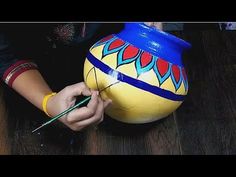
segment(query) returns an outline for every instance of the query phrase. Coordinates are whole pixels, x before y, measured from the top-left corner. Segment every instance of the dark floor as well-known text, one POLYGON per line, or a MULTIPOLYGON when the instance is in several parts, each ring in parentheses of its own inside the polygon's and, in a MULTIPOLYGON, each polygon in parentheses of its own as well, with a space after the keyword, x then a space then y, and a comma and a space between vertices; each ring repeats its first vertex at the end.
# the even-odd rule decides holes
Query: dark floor
POLYGON ((44 115, 28 103, 16 95, 12 94, 6 103, 8 110, 8 131, 12 154, 133 154, 236 154, 236 93, 234 89, 236 89, 236 32, 211 30, 199 31, 192 31, 176 32, 175 34, 192 43, 193 47, 184 57, 184 63, 187 71, 189 82, 189 93, 184 102, 179 109, 168 117, 153 123, 142 125, 128 125, 117 122, 107 117, 103 123, 99 125, 98 129, 88 129, 82 132, 75 133, 56 124, 47 127, 32 135, 31 131, 46 120, 44 115), (19 109, 16 108, 22 104, 26 105, 19 109), (17 96, 17 99, 12 98, 17 96))

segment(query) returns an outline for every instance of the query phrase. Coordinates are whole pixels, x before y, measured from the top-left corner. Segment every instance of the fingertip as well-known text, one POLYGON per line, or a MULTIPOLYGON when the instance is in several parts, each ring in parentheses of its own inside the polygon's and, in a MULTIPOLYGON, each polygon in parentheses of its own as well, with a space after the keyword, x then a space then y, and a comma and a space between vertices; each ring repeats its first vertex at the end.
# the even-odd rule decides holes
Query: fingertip
POLYGON ((98 97, 95 91, 92 92, 90 103, 91 102, 96 103, 96 105, 98 101, 98 97))
POLYGON ((91 89, 87 87, 85 87, 81 92, 81 94, 87 96, 91 96, 92 94, 91 89))
POLYGON ((92 95, 95 97, 97 97, 98 96, 97 91, 93 91, 92 95))
POLYGON ((109 102, 110 105, 112 102, 112 100, 110 99, 106 100, 109 102))
POLYGON ((105 108, 111 105, 112 104, 112 100, 111 99, 107 99, 109 100, 104 101, 104 108, 105 108))
POLYGON ((97 90, 93 90, 91 89, 92 94, 95 93, 93 94, 99 95, 99 91, 97 90))
POLYGON ((84 93, 85 96, 91 96, 92 94, 90 90, 86 90, 84 93))

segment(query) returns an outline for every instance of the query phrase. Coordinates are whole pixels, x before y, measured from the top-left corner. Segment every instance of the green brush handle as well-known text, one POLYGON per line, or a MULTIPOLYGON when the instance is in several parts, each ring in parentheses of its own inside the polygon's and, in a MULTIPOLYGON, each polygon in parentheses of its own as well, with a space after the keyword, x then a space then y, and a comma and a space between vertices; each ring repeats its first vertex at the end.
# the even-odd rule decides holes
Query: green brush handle
POLYGON ((58 119, 68 113, 79 107, 79 106, 83 104, 91 99, 91 96, 88 97, 76 104, 72 107, 70 107, 70 108, 66 110, 54 117, 52 119, 45 123, 45 125, 47 125, 58 119))
POLYGON ((39 127, 32 131, 32 133, 51 123, 55 121, 63 116, 68 113, 72 111, 80 106, 91 99, 91 96, 88 97, 81 101, 77 103, 72 107, 69 108, 56 116, 51 119, 45 123, 43 124, 39 127))

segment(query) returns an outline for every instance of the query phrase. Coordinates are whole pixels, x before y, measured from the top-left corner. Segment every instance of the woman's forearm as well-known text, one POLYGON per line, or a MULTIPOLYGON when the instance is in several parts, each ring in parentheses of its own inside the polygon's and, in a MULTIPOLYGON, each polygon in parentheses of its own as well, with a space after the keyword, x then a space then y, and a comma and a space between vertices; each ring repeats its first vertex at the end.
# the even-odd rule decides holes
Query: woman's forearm
POLYGON ((25 98, 34 105, 41 110, 42 110, 42 103, 44 96, 52 92, 52 91, 38 70, 28 70, 19 75, 14 81, 12 85, 12 88, 22 96, 25 98))

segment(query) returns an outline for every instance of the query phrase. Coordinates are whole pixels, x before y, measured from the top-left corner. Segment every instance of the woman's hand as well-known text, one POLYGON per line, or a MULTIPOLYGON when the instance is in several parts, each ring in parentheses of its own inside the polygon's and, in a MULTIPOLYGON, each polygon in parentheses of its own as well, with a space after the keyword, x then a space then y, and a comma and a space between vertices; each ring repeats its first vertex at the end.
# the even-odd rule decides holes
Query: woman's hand
MULTIPOLYGON (((55 116, 64 111, 75 104, 77 96, 81 95, 88 96, 92 95, 90 101, 86 107, 82 107, 74 110, 66 115, 58 119, 74 131, 78 131, 90 125, 95 125, 100 123, 103 119, 104 110, 112 100, 103 101, 99 96, 97 91, 90 90, 85 84, 86 83, 81 82, 70 86, 68 86, 55 95, 49 98, 47 105, 47 111, 51 116, 55 116)), ((42 111, 42 103, 44 96, 52 92, 52 91, 45 81, 41 74, 36 70, 28 70, 19 75, 15 80, 12 85, 13 89, 17 91, 21 95, 38 108, 42 111)))
POLYGON ((69 86, 66 87, 54 96, 49 99, 48 102, 47 107, 48 113, 52 116, 58 115, 60 113, 64 111, 75 104, 76 98, 76 96, 82 95, 86 96, 90 96, 91 94, 91 99, 87 105, 86 107, 77 108, 63 117, 59 118, 59 120, 71 129, 75 131, 79 131, 88 126, 98 124, 103 121, 104 114, 104 110, 111 102, 111 100, 109 100, 103 101, 100 97, 98 91, 94 91, 89 89, 85 84, 86 83, 82 82, 69 86))

